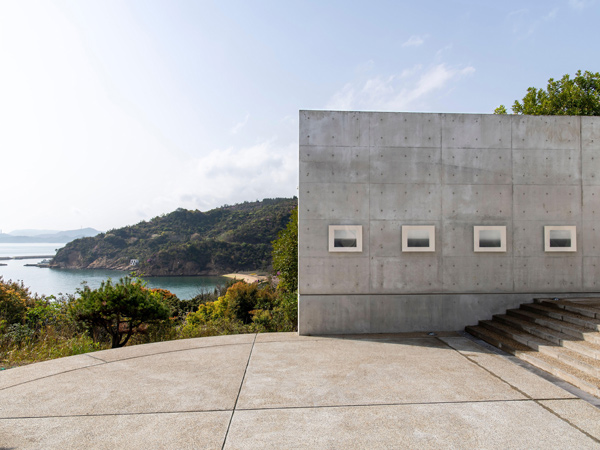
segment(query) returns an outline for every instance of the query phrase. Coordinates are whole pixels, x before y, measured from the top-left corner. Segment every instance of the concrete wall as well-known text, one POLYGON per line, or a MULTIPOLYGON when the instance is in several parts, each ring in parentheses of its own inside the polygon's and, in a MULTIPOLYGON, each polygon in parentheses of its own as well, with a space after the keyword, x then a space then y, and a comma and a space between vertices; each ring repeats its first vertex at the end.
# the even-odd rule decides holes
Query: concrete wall
POLYGON ((583 117, 300 111, 299 253, 299 330, 301 334, 392 332, 459 329, 538 296, 561 296, 600 292, 600 165, 600 118, 583 117), (436 225, 436 251, 432 253, 401 253, 401 225, 436 225), (359 253, 329 253, 328 248, 328 225, 363 225, 363 251, 359 253), (473 229, 474 225, 503 225, 507 227, 507 253, 473 253, 473 229), (543 225, 577 225, 577 253, 544 253, 543 225))

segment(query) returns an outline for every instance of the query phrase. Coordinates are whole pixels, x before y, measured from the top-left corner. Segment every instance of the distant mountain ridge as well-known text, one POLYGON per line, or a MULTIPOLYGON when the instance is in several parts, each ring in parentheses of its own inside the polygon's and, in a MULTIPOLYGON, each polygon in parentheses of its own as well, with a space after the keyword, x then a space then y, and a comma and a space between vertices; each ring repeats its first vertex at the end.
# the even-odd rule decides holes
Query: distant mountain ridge
POLYGON ((205 212, 188 210, 180 208, 172 212, 135 225, 107 231, 96 236, 75 240, 60 249, 51 263, 51 267, 86 269, 114 269, 128 271, 148 276, 193 275, 219 275, 231 272, 253 270, 268 270, 271 265, 272 242, 289 221, 291 213, 297 205, 297 198, 276 198, 233 205, 228 205, 205 212))
POLYGON ((97 236, 101 232, 92 228, 81 228, 83 229, 61 231, 43 230, 34 230, 30 229, 24 230, 16 230, 6 234, 0 234, 0 243, 67 243, 80 238, 97 236), (21 235, 17 234, 20 232, 24 234, 21 235))
POLYGON ((18 230, 14 230, 6 234, 13 236, 36 236, 43 235, 60 233, 60 230, 51 230, 31 229, 22 229, 18 230))

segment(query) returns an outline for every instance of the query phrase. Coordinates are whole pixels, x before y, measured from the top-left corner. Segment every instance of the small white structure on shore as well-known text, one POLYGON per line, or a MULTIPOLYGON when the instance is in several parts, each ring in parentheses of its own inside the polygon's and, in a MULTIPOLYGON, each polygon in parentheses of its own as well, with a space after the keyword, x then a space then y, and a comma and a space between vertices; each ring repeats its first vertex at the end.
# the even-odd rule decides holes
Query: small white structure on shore
POLYGON ((135 266, 139 265, 139 260, 137 259, 131 259, 130 262, 130 266, 135 266))

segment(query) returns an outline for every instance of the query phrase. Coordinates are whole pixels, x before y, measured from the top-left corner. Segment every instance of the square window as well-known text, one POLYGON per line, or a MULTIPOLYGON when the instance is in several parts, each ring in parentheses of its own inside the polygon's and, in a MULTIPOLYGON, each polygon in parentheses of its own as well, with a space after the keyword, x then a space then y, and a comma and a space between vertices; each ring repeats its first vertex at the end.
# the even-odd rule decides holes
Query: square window
POLYGON ((402 252, 435 252, 435 226, 402 226, 402 252))
POLYGON ((329 252, 362 252, 362 226, 354 225, 329 225, 329 252))
POLYGON ((506 226, 474 226, 474 252, 506 252, 506 226))
POLYGON ((576 252, 576 226, 544 226, 544 230, 545 252, 576 252))

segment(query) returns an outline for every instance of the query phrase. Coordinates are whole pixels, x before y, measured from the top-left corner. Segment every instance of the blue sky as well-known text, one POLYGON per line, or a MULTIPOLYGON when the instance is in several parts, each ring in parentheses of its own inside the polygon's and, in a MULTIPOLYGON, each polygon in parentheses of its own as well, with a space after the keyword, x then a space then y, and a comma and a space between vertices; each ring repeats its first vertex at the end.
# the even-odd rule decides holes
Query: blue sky
POLYGON ((491 113, 501 103, 509 106, 531 86, 545 87, 548 79, 581 70, 600 71, 600 49, 597 32, 600 15, 600 0, 520 1, 312 1, 72 0, 0 0, 0 188, 0 230, 6 232, 21 228, 72 229, 88 226, 103 230, 134 224, 180 207, 204 210, 234 202, 297 194, 298 113, 300 109, 370 110, 432 112, 491 113))

